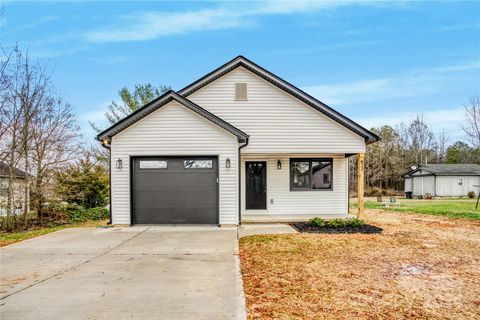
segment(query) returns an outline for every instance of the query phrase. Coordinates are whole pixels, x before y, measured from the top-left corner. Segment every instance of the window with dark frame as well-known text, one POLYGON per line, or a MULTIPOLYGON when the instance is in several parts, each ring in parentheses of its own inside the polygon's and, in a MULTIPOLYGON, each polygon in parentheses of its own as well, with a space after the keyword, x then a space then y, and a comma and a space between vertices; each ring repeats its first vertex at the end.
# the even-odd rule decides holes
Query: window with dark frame
POLYGON ((290 190, 293 191, 318 190, 332 190, 333 164, 333 159, 329 158, 309 158, 307 159, 290 159, 290 190))

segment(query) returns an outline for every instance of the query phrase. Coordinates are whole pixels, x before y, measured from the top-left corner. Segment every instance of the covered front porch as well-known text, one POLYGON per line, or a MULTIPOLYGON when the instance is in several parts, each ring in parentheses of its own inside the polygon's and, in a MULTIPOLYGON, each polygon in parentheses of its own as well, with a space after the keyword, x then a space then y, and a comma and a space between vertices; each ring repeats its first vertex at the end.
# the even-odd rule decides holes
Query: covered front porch
POLYGON ((337 218, 348 219, 355 217, 349 211, 348 179, 349 175, 348 160, 349 156, 356 156, 358 161, 358 183, 357 188, 359 199, 358 218, 364 211, 364 153, 350 155, 340 154, 301 154, 241 154, 241 166, 240 170, 241 188, 241 223, 282 223, 308 220, 314 217, 318 217, 328 220, 337 218))

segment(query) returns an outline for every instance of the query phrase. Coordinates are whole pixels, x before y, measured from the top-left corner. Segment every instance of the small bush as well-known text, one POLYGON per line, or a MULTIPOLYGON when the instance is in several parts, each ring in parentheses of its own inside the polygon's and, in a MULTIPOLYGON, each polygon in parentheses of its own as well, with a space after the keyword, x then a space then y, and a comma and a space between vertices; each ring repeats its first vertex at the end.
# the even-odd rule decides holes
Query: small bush
POLYGON ((380 190, 377 188, 372 188, 366 192, 367 196, 375 197, 380 195, 380 190))
POLYGON ((347 226, 353 227, 356 228, 361 227, 365 225, 365 223, 364 221, 357 218, 352 219, 347 221, 347 226))
POLYGON ((475 192, 474 191, 470 191, 471 192, 468 192, 467 196, 469 196, 467 197, 471 199, 475 198, 475 192))
POLYGON ((95 207, 97 208, 93 208, 86 210, 86 214, 87 220, 91 220, 95 221, 102 220, 109 218, 109 210, 104 207, 95 207))
POLYGON ((317 217, 310 219, 309 222, 310 225, 316 227, 322 227, 326 226, 326 221, 324 219, 317 217))
POLYGON ((317 217, 313 218, 308 221, 308 225, 311 227, 320 228, 343 228, 347 227, 354 228, 359 228, 364 226, 365 222, 362 220, 356 218, 348 220, 338 218, 330 220, 327 221, 321 218, 317 217))
POLYGON ((337 228, 341 228, 346 226, 346 223, 344 219, 336 218, 331 220, 327 222, 328 227, 337 228))
POLYGON ((77 206, 75 209, 70 211, 69 214, 69 218, 70 222, 75 223, 80 223, 88 221, 88 220, 95 221, 106 219, 109 217, 109 212, 106 208, 102 207, 98 207, 89 209, 85 209, 81 206, 77 206))

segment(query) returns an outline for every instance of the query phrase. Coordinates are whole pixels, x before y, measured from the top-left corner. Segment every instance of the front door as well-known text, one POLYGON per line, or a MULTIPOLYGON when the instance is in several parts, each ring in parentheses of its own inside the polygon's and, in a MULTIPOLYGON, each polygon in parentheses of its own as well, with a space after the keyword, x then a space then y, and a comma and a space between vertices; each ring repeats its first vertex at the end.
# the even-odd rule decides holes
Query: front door
POLYGON ((246 209, 266 209, 266 194, 267 190, 266 177, 266 161, 247 161, 246 164, 246 209))

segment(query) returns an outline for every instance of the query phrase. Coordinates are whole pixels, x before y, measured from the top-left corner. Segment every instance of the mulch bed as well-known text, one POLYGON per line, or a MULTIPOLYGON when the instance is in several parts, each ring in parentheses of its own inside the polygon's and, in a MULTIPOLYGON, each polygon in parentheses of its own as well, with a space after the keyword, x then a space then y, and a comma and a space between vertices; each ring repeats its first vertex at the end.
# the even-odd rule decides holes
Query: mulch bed
POLYGON ((384 230, 373 225, 365 224, 363 226, 355 227, 350 226, 340 227, 331 227, 327 226, 323 227, 318 227, 310 225, 308 222, 297 222, 289 224, 293 227, 298 231, 304 233, 332 234, 356 234, 360 233, 367 234, 378 234, 384 230))

